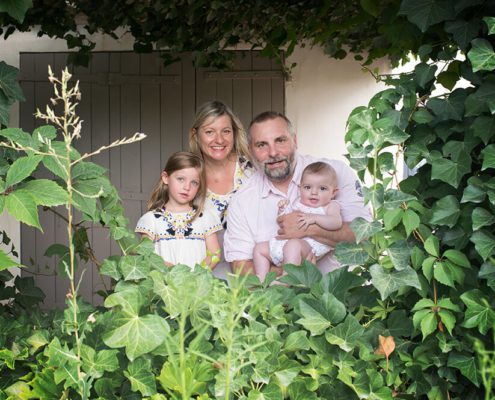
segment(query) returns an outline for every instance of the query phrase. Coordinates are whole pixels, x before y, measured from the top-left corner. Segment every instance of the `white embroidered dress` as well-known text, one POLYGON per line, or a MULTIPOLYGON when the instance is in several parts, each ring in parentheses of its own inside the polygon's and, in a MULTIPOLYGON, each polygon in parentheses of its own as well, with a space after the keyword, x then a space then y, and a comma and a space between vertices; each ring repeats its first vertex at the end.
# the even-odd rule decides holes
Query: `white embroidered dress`
POLYGON ((136 232, 145 234, 151 238, 155 246, 155 250, 164 260, 173 264, 183 264, 192 267, 204 260, 206 256, 206 247, 205 238, 209 235, 222 229, 218 216, 210 210, 203 211, 197 218, 190 222, 196 211, 192 210, 188 212, 180 213, 173 213, 163 209, 146 212, 139 220, 135 230, 136 232))

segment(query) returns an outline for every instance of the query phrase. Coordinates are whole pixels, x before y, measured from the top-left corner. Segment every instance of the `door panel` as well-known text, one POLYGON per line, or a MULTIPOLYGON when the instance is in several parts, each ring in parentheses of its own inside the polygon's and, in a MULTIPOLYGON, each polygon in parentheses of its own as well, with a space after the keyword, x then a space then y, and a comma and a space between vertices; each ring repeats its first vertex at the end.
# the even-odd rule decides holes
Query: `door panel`
MULTIPOLYGON (((219 99, 230 105, 246 126, 257 112, 268 110, 284 111, 284 81, 280 66, 262 58, 256 52, 236 52, 234 69, 226 71, 194 67, 188 54, 171 66, 163 66, 159 53, 137 54, 129 52, 94 52, 89 68, 68 67, 73 74, 73 81, 80 80, 82 99, 76 111, 83 121, 82 138, 74 145, 81 153, 89 152, 138 132, 146 132, 147 138, 141 142, 111 149, 96 156, 91 160, 108 169, 111 182, 118 188, 131 228, 146 209, 147 200, 168 158, 173 152, 188 149, 188 132, 197 108, 207 100, 219 99)), ((45 307, 64 307, 69 281, 57 274, 56 259, 44 257, 45 249, 53 243, 68 244, 65 222, 50 212, 42 212, 40 217, 44 233, 22 225, 21 234, 21 258, 26 266, 31 258, 37 264, 22 272, 26 276, 34 275, 37 284, 46 294, 45 307)), ((28 132, 45 123, 33 117, 36 108, 44 109, 52 94, 52 88, 47 79, 48 64, 52 66, 55 75, 59 76, 67 61, 68 53, 21 53, 20 82, 28 101, 20 104, 20 126, 28 132)), ((94 262, 78 266, 77 279, 81 278, 80 293, 93 304, 102 303, 96 292, 110 286, 110 280, 101 277, 94 262)), ((96 258, 100 261, 112 254, 119 254, 119 248, 110 238, 107 228, 96 226, 88 233, 96 258)), ((38 176, 53 179, 53 174, 42 170, 38 176)), ((57 211, 62 214, 66 211, 60 206, 57 211)))

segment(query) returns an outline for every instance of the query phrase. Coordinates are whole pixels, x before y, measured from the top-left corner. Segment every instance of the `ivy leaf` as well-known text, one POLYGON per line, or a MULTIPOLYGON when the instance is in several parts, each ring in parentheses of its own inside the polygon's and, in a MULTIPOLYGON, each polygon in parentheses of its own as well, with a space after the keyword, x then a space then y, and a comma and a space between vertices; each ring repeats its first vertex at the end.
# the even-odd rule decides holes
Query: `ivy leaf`
POLYGON ((302 350, 310 350, 310 343, 307 337, 307 332, 303 330, 299 330, 291 333, 287 336, 283 349, 286 351, 292 352, 302 350))
POLYGON ((433 235, 430 235, 426 240, 424 244, 425 249, 428 253, 429 254, 435 257, 439 257, 440 253, 439 252, 439 241, 437 237, 433 235))
POLYGON ((454 328, 456 320, 454 314, 447 310, 443 310, 438 311, 438 315, 440 318, 442 322, 447 329, 450 334, 452 335, 452 329, 454 328))
POLYGON ((477 362, 476 358, 472 356, 468 356, 455 352, 449 354, 447 366, 458 369, 461 373, 478 387, 479 387, 480 383, 480 374, 478 369, 477 362))
POLYGON ((420 109, 414 112, 412 116, 412 118, 416 123, 421 124, 426 124, 432 121, 434 118, 430 112, 426 109, 424 108, 420 108, 420 109))
POLYGON ((0 271, 10 268, 10 267, 19 266, 19 263, 18 263, 10 258, 4 251, 0 249, 0 271))
POLYGON ((361 337, 365 331, 364 329, 353 315, 349 314, 344 322, 329 330, 325 333, 325 337, 328 342, 335 345, 339 346, 343 351, 350 352, 354 348, 357 342, 361 337))
POLYGON ((470 184, 465 187, 461 201, 461 203, 471 202, 474 203, 479 203, 483 202, 486 196, 486 190, 479 186, 474 184, 470 184))
POLYGON ((474 94, 476 100, 486 104, 492 114, 495 113, 495 83, 491 81, 484 81, 474 94))
POLYGON ((487 281, 487 285, 493 289, 495 289, 495 265, 491 263, 484 263, 481 267, 478 276, 481 279, 486 279, 487 281))
POLYGON ((32 385, 33 389, 31 393, 32 398, 47 399, 57 399, 62 396, 63 388, 63 384, 56 385, 54 375, 54 369, 50 368, 45 368, 40 372, 36 373, 35 378, 29 383, 32 385))
POLYGON ((138 280, 146 278, 148 275, 150 270, 150 266, 148 263, 144 262, 144 258, 141 256, 129 255, 121 257, 119 264, 120 270, 123 276, 125 281, 134 280, 138 280))
POLYGON ((114 319, 112 328, 105 332, 103 336, 103 342, 108 346, 112 348, 118 348, 125 347, 126 355, 132 361, 144 354, 151 352, 161 344, 165 340, 165 336, 169 330, 169 326, 165 320, 157 315, 150 314, 142 316, 137 314, 131 315, 126 315, 121 313, 114 319))
POLYGON ((446 22, 445 27, 445 31, 452 34, 454 39, 461 49, 466 49, 470 42, 477 36, 480 26, 480 19, 472 19, 468 21, 458 19, 458 20, 446 22))
POLYGON ((483 259, 484 261, 494 253, 495 245, 495 236, 489 232, 483 229, 482 229, 475 232, 471 235, 470 240, 475 246, 476 250, 483 259))
POLYGON ((436 280, 445 285, 455 288, 455 282, 462 283, 465 275, 462 268, 452 263, 447 260, 443 261, 439 261, 434 264, 434 276, 436 280))
POLYGON ((437 179, 447 183, 451 185, 452 187, 457 188, 463 176, 467 173, 471 172, 470 165, 467 165, 464 163, 455 162, 449 159, 444 158, 440 157, 435 159, 432 163, 432 179, 437 179))
POLYGON ((100 273, 110 277, 116 280, 120 280, 122 276, 118 268, 118 257, 116 256, 111 256, 107 258, 103 261, 103 262, 100 269, 100 273))
POLYGON ((361 245, 354 243, 345 242, 341 242, 336 245, 335 252, 335 258, 343 265, 351 266, 354 265, 361 265, 366 263, 369 258, 368 253, 363 249, 361 245))
POLYGON ((407 209, 404 213, 402 217, 402 222, 406 230, 407 237, 408 236, 413 232, 413 231, 419 227, 420 223, 420 219, 418 215, 412 210, 411 209, 407 209))
POLYGON ((13 18, 17 20, 18 22, 23 23, 25 15, 28 9, 33 7, 32 0, 3 0, 0 4, 0 12, 5 12, 9 14, 13 18))
POLYGON ((445 225, 451 228, 456 224, 459 217, 460 213, 459 203, 455 196, 449 195, 442 198, 436 202, 433 206, 432 211, 432 215, 430 220, 430 224, 445 225))
POLYGON ((422 32, 426 32, 429 27, 442 21, 454 19, 455 13, 452 3, 448 0, 403 0, 398 15, 406 15, 408 20, 419 27, 422 32))
POLYGON ((471 328, 478 327, 479 332, 484 335, 488 332, 489 329, 493 329, 495 322, 495 311, 483 293, 478 288, 464 293, 460 296, 467 308, 465 312, 463 326, 467 328, 471 328))
POLYGON ((16 160, 10 167, 7 173, 6 179, 5 183, 6 187, 10 187, 20 182, 31 175, 31 174, 36 168, 40 162, 43 157, 38 155, 36 156, 31 156, 21 157, 16 160))
POLYGON ((417 200, 415 196, 405 193, 395 189, 390 189, 385 192, 384 201, 384 207, 388 210, 400 208, 402 204, 410 201, 417 200))
POLYGON ((434 80, 436 71, 438 67, 436 65, 432 64, 420 63, 415 67, 414 72, 414 80, 420 88, 426 88, 427 84, 434 80))
POLYGON ((451 249, 449 249, 443 253, 443 257, 447 258, 450 261, 457 265, 467 268, 469 268, 471 265, 466 255, 457 250, 451 249))
POLYGON ((281 281, 290 285, 308 287, 310 288, 321 280, 321 273, 316 266, 305 260, 304 260, 301 266, 288 265, 284 266, 284 270, 288 274, 282 278, 281 281))
POLYGON ((156 386, 155 377, 152 372, 151 362, 149 359, 145 359, 141 357, 135 360, 129 364, 126 371, 124 371, 124 375, 128 378, 131 383, 132 391, 136 392, 138 391, 145 397, 154 395, 156 392, 156 386))
POLYGON ((322 334, 327 328, 343 320, 346 314, 346 310, 344 304, 337 299, 336 297, 329 293, 325 293, 320 300, 312 299, 299 300, 299 313, 303 317, 296 321, 296 322, 302 325, 314 336, 322 334))
POLYGON ((350 223, 350 227, 354 233, 356 238, 356 242, 359 243, 362 239, 368 238, 372 236, 378 232, 381 231, 382 227, 381 222, 376 220, 371 222, 361 217, 356 218, 350 223))
POLYGON ((483 20, 486 24, 488 27, 488 34, 491 35, 495 33, 495 17, 490 17, 486 16, 488 17, 484 17, 483 20))
POLYGON ((482 227, 491 225, 495 223, 495 216, 487 210, 483 208, 479 207, 478 207, 473 210, 472 217, 472 227, 473 231, 479 230, 482 227))
POLYGON ((410 267, 407 267, 400 271, 387 272, 379 264, 375 264, 370 267, 370 272, 372 279, 372 284, 380 293, 382 300, 385 300, 390 294, 395 292, 405 286, 411 286, 421 290, 421 286, 416 271, 410 267))
POLYGON ((421 319, 420 325, 422 334, 423 336, 423 340, 437 329, 437 322, 436 315, 432 312, 430 310, 426 310, 428 311, 425 316, 421 319))
POLYGON ((17 190, 7 195, 5 201, 5 206, 8 212, 17 220, 26 224, 37 228, 41 231, 43 231, 39 221, 36 201, 30 193, 24 190, 17 190))
POLYGON ((321 297, 325 293, 332 293, 339 301, 344 301, 345 295, 352 288, 361 286, 365 280, 361 277, 348 271, 344 268, 338 268, 324 275, 320 282, 312 291, 317 297, 321 297))
POLYGON ((479 137, 483 142, 486 146, 489 143, 491 138, 495 136, 495 119, 491 117, 485 115, 481 115, 476 118, 469 128, 475 137, 479 137))
POLYGON ((393 243, 388 247, 387 251, 390 258, 393 264, 395 269, 399 271, 403 270, 409 267, 410 263, 410 258, 411 250, 408 245, 408 243, 404 240, 400 240, 393 243))
POLYGON ((495 67, 495 53, 490 43, 486 39, 477 38, 472 41, 472 47, 467 55, 473 66, 473 73, 481 70, 492 71, 495 67))
POLYGON ((384 225, 385 229, 389 231, 393 229, 401 222, 404 211, 401 207, 398 208, 385 211, 384 216, 384 225))
POLYGON ((47 179, 37 179, 28 182, 23 185, 21 189, 28 191, 33 197, 38 205, 49 206, 47 207, 60 205, 66 203, 68 199, 68 195, 66 191, 62 188, 55 182, 47 179))
POLYGON ((432 98, 427 102, 427 106, 436 116, 439 121, 444 121, 452 119, 452 120, 461 121, 464 113, 464 108, 465 96, 461 97, 460 94, 456 96, 454 91, 447 99, 436 98, 432 98))
POLYGON ((483 156, 483 161, 482 170, 485 170, 489 168, 495 168, 495 144, 491 144, 493 145, 486 146, 481 152, 483 156))

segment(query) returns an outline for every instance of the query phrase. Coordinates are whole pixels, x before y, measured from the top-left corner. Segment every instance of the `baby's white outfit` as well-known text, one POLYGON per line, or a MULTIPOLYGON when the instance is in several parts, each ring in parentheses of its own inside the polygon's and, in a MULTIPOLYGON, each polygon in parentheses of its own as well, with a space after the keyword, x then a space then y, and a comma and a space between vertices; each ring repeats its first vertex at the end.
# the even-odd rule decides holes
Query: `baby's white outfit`
POLYGON ((152 240, 155 246, 155 252, 165 260, 173 264, 183 264, 192 267, 204 260, 206 256, 206 245, 205 240, 207 236, 223 228, 217 215, 210 210, 205 210, 191 222, 192 218, 196 212, 195 210, 181 213, 170 212, 164 208, 147 212, 138 221, 135 232, 143 233, 149 236, 152 240))
MULTIPOLYGON (((274 265, 278 266, 282 265, 283 261, 283 248, 287 240, 279 240, 273 237, 269 242, 270 256, 272 261, 274 265)), ((332 250, 330 246, 319 242, 309 237, 302 238, 309 244, 313 252, 317 259, 332 250)), ((324 207, 310 207, 303 204, 298 201, 292 207, 292 211, 301 211, 305 213, 316 214, 321 215, 325 215, 325 211, 324 207)), ((286 214, 289 211, 285 211, 286 214)))

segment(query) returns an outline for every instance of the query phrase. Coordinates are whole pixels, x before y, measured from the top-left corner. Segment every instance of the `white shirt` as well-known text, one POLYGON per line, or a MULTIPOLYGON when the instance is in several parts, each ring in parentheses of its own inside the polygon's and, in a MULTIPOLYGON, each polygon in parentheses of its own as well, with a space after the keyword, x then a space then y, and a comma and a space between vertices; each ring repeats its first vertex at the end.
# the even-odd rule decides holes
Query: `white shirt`
MULTIPOLYGON (((328 163, 335 169, 337 177, 339 190, 335 198, 341 205, 341 214, 344 222, 350 222, 359 216, 369 220, 371 216, 369 210, 364 204, 359 180, 352 169, 343 162, 338 160, 318 159, 310 156, 296 155, 296 163, 293 175, 286 194, 277 189, 262 171, 257 171, 245 185, 232 197, 227 218, 227 228, 224 239, 224 249, 225 259, 230 262, 241 260, 251 260, 253 256, 253 250, 256 243, 267 241, 276 236, 279 227, 276 221, 279 200, 288 200, 291 205, 299 196, 299 188, 302 172, 307 165, 316 161, 322 161, 328 163)), ((340 266, 331 254, 320 259, 317 266, 325 272, 340 266)))

